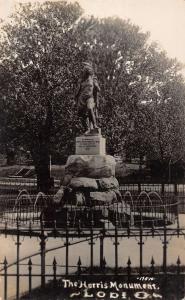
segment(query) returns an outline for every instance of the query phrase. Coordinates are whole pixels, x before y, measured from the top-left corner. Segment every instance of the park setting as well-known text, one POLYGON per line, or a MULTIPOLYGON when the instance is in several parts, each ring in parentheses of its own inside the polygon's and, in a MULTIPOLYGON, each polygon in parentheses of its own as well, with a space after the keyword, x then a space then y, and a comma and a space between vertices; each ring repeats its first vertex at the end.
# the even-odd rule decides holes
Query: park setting
MULTIPOLYGON (((152 23, 152 8, 164 12, 167 4, 166 0, 161 0, 163 4, 151 0, 148 7, 145 0, 139 0, 142 7, 137 6, 136 0, 117 0, 114 10, 112 1, 96 0, 93 6, 91 1, 11 1, 10 6, 0 2, 4 14, 0 17, 0 246, 0 297, 5 300, 42 299, 54 300, 61 299, 152 299, 183 300, 185 296, 184 276, 185 272, 185 129, 185 78, 183 59, 170 54, 155 40, 149 30, 137 23, 137 17, 145 6, 147 17, 150 10, 152 23), (126 10, 125 15, 118 14, 121 9, 126 10), (5 19, 5 6, 8 12, 5 19)), ((184 0, 170 0, 166 17, 172 13, 181 21, 181 8, 185 10, 184 0)), ((177 41, 171 32, 172 45, 177 41)))

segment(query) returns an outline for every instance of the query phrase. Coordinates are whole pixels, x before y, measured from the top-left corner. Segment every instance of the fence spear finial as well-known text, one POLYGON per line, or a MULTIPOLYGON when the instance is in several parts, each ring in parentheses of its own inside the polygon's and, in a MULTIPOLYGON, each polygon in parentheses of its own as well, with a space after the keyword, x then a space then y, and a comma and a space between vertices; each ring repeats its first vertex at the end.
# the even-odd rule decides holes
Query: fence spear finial
POLYGON ((152 256, 151 260, 151 264, 152 266, 156 264, 155 263, 153 256, 152 256))
POLYGON ((177 261, 177 265, 180 265, 181 264, 180 257, 178 255, 177 261))
POLYGON ((130 268, 131 262, 131 260, 129 256, 127 264, 130 268))
POLYGON ((178 255, 177 262, 177 274, 180 274, 180 267, 181 263, 180 258, 178 255))
POLYGON ((5 265, 3 266, 7 266, 8 262, 7 261, 6 256, 5 256, 3 264, 5 265))
POLYGON ((78 264, 77 262, 78 266, 81 266, 81 259, 79 255, 78 264))
POLYGON ((155 270, 154 272, 154 270, 155 262, 153 257, 152 255, 151 262, 151 275, 154 275, 155 270))
POLYGON ((103 261, 103 265, 105 268, 106 264, 106 260, 104 256, 103 261))
POLYGON ((77 263, 78 268, 77 269, 78 275, 82 274, 81 273, 81 263, 82 265, 80 255, 77 263))
POLYGON ((32 262, 31 258, 29 258, 28 265, 31 266, 32 266, 32 262))
POLYGON ((53 266, 56 266, 57 264, 57 262, 55 256, 54 257, 53 262, 53 266))

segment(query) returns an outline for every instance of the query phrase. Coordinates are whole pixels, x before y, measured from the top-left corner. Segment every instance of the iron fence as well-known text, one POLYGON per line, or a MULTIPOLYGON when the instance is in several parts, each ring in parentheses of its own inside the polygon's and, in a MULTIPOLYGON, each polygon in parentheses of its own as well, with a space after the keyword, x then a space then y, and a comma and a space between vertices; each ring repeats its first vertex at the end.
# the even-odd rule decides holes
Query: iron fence
MULTIPOLYGON (((151 191, 159 193, 160 195, 164 195, 173 194, 182 196, 185 195, 185 183, 170 183, 166 182, 158 183, 134 182, 136 183, 130 182, 126 182, 125 184, 121 183, 120 187, 120 191, 124 193, 124 192, 129 191, 136 194, 140 193, 142 191, 151 192, 151 191)), ((28 192, 32 193, 33 191, 37 191, 37 180, 34 178, 17 178, 1 177, 0 180, 0 195, 6 193, 10 194, 14 192, 18 192, 23 189, 27 189, 28 192)), ((60 186, 60 180, 54 180, 55 185, 55 189, 59 188, 60 186)))
MULTIPOLYGON (((30 258, 27 263, 21 264, 20 262, 19 267, 21 268, 22 266, 28 270, 20 273, 18 279, 17 277, 17 273, 9 272, 8 267, 8 262, 6 258, 4 260, 1 264, 3 267, 3 271, 0 275, 4 278, 4 300, 9 299, 8 294, 8 279, 12 277, 17 278, 20 286, 21 278, 27 278, 27 291, 23 293, 17 291, 16 297, 12 297, 12 299, 20 299, 21 297, 29 299, 34 291, 33 284, 33 278, 40 278, 41 288, 44 289, 49 284, 52 288, 56 288, 61 286, 61 279, 68 280, 79 280, 83 281, 89 279, 89 271, 88 267, 83 265, 80 257, 75 265, 69 266, 73 273, 67 276, 61 273, 61 269, 65 269, 65 265, 58 264, 54 256, 52 264, 45 264, 45 267, 49 267, 51 270, 51 272, 45 272, 41 277, 41 274, 34 271, 35 268, 41 267, 41 264, 34 264, 30 258)), ((93 274, 93 278, 97 278, 100 274, 99 281, 106 275, 106 282, 113 274, 115 279, 121 277, 124 282, 129 286, 129 282, 132 282, 132 277, 136 278, 136 276, 142 276, 144 277, 149 276, 153 278, 160 276, 160 277, 165 276, 168 278, 175 275, 176 282, 178 283, 176 292, 176 296, 178 292, 180 287, 179 285, 178 276, 184 276, 184 268, 181 264, 180 258, 178 256, 177 261, 175 266, 169 267, 167 272, 164 274, 163 267, 155 266, 155 262, 153 256, 151 259, 150 265, 141 272, 140 268, 132 267, 132 263, 129 257, 124 267, 120 267, 116 275, 113 273, 111 268, 106 267, 106 262, 105 257, 102 263, 102 266, 93 268, 93 273, 91 273, 91 277, 93 274)))
POLYGON ((120 189, 123 193, 127 191, 129 191, 135 194, 137 194, 143 191, 150 192, 156 192, 160 195, 170 195, 174 194, 175 195, 179 194, 184 195, 185 193, 185 185, 184 183, 180 184, 174 183, 163 183, 165 182, 159 183, 152 183, 138 182, 136 183, 129 183, 121 184, 120 189))
POLYGON ((55 285, 62 276, 74 276, 104 274, 108 273, 118 277, 122 274, 128 277, 133 273, 141 275, 145 274, 152 275, 161 274, 165 275, 170 274, 180 274, 184 272, 184 266, 181 266, 180 256, 177 259, 177 265, 170 268, 167 263, 168 251, 168 246, 169 242, 173 236, 178 237, 185 236, 185 228, 179 228, 178 222, 173 228, 166 226, 165 221, 163 226, 160 227, 144 228, 141 222, 139 228, 127 226, 126 228, 120 228, 116 221, 114 228, 94 228, 92 223, 90 228, 71 228, 67 222, 66 228, 55 228, 57 227, 46 228, 41 220, 40 226, 27 228, 23 226, 18 220, 13 229, 11 225, 5 224, 0 229, 0 233, 5 235, 5 239, 8 234, 14 234, 15 238, 16 252, 16 260, 10 264, 5 256, 2 266, 0 275, 4 278, 4 299, 8 300, 8 279, 12 277, 16 278, 16 300, 20 299, 20 285, 23 277, 28 279, 28 292, 31 293, 32 289, 32 281, 34 277, 40 277, 41 287, 44 288, 49 277, 55 285), (151 264, 146 268, 143 264, 143 251, 145 246, 145 242, 148 237, 160 237, 163 250, 163 262, 161 267, 155 262, 153 257, 151 257, 151 264), (119 259, 119 251, 124 251, 123 246, 124 242, 120 250, 120 239, 128 239, 132 237, 135 239, 139 254, 139 267, 133 269, 130 257, 125 265, 119 259), (88 265, 83 265, 83 257, 79 257, 76 265, 70 265, 70 246, 85 242, 89 244, 90 260, 88 265), (36 236, 39 238, 40 250, 33 254, 25 257, 20 257, 21 241, 21 236, 29 235, 31 237, 36 236), (113 243, 114 267, 110 269, 107 265, 104 253, 104 244, 106 239, 113 239, 113 243), (46 254, 55 250, 65 248, 65 254, 63 258, 63 264, 56 261, 55 256, 53 259, 53 264, 47 264, 46 259, 46 254), (63 245, 49 249, 45 246, 49 237, 59 237, 64 239, 63 245), (94 264, 94 245, 99 239, 99 255, 100 259, 99 266, 94 264), (36 265, 33 261, 33 257, 40 255, 40 263, 36 265), (13 266, 17 267, 15 272, 10 271, 13 266), (40 269, 39 272, 34 271, 36 267, 40 269), (21 269, 23 266, 27 268, 27 271, 21 269), (45 270, 50 267, 50 272, 45 270))
MULTIPOLYGON (((12 195, 10 194, 16 195, 22 190, 24 189, 33 194, 38 192, 37 187, 37 179, 35 178, 20 178, 4 177, 0 177, 0 196, 5 194, 12 195)), ((60 180, 55 179, 54 182, 54 193, 60 186, 60 180)))
POLYGON ((16 278, 16 300, 20 299, 21 294, 20 287, 23 276, 28 279, 28 293, 32 294, 32 282, 34 277, 40 277, 41 287, 46 287, 46 281, 50 278, 53 284, 57 284, 58 280, 63 276, 88 276, 89 274, 94 276, 98 273, 105 274, 109 272, 117 276, 121 274, 129 277, 132 273, 153 275, 158 274, 169 275, 171 272, 177 274, 184 274, 184 268, 181 264, 180 257, 177 258, 177 266, 170 270, 168 264, 168 248, 169 240, 173 237, 185 236, 185 228, 180 228, 178 217, 179 207, 179 199, 183 198, 184 186, 173 185, 161 187, 161 185, 152 186, 149 190, 148 185, 136 185, 120 187, 122 195, 122 201, 117 203, 86 205, 77 205, 73 203, 66 203, 63 207, 54 206, 52 200, 53 196, 40 193, 36 194, 28 193, 27 188, 23 189, 17 194, 4 194, 0 196, 0 215, 1 221, 0 228, 0 232, 6 238, 9 234, 14 235, 16 246, 16 261, 9 263, 6 257, 3 262, 0 275, 4 278, 4 299, 8 300, 8 281, 10 277, 16 278), (159 237, 162 245, 163 253, 163 260, 161 268, 151 256, 151 267, 145 268, 143 262, 143 252, 145 245, 145 240, 149 237, 159 237), (119 251, 125 251, 120 246, 120 240, 134 238, 137 244, 139 256, 139 268, 132 268, 132 263, 130 257, 125 265, 119 259, 119 251), (47 264, 46 259, 46 253, 54 251, 57 247, 50 249, 46 248, 47 240, 49 237, 56 238, 63 238, 65 242, 60 248, 65 248, 65 253, 62 264, 53 259, 53 264, 47 264), (89 247, 90 259, 88 265, 83 263, 83 257, 79 257, 76 265, 71 265, 69 253, 72 245, 83 242, 88 243, 89 247), (20 256, 21 243, 21 236, 38 237, 41 251, 38 251, 31 256, 23 257, 20 256), (104 248, 106 239, 113 239, 114 268, 108 271, 104 248), (94 246, 97 240, 99 241, 99 267, 94 264, 94 246), (32 257, 40 255, 40 263, 36 265, 33 261, 32 257), (16 271, 12 273, 11 268, 16 265, 16 271), (27 271, 22 271, 23 266, 27 268, 27 271), (39 272, 34 271, 36 267, 39 268, 39 272), (49 266, 50 272, 45 271, 49 266), (170 224, 174 226, 167 226, 170 224))
POLYGON ((17 220, 23 224, 35 223, 36 224, 40 223, 40 219, 46 221, 46 226, 50 226, 50 223, 55 223, 57 227, 65 227, 67 222, 69 223, 71 227, 89 227, 89 224, 93 223, 95 227, 102 227, 106 223, 108 227, 114 226, 117 221, 119 227, 124 227, 129 221, 131 225, 136 225, 141 223, 145 226, 159 225, 163 223, 165 215, 167 224, 171 224, 174 223, 178 216, 178 203, 175 197, 162 197, 154 192, 147 193, 143 191, 137 196, 132 196, 128 190, 118 202, 105 203, 91 202, 87 204, 68 202, 68 201, 64 204, 57 204, 53 203, 53 195, 46 195, 40 192, 36 195, 31 195, 24 190, 22 190, 17 197, 3 196, 0 201, 0 218, 5 222, 14 224, 17 220))

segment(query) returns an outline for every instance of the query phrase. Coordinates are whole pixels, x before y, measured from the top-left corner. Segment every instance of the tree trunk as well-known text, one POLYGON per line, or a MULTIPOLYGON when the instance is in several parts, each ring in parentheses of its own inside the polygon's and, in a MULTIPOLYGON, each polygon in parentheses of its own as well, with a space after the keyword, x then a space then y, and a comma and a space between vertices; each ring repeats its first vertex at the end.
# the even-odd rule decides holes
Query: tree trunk
POLYGON ((6 162, 8 166, 15 164, 15 157, 16 155, 14 150, 12 149, 6 149, 6 156, 7 162, 6 162))
POLYGON ((38 140, 34 142, 34 146, 31 152, 35 165, 35 169, 37 177, 37 185, 38 191, 44 192, 45 194, 49 194, 54 186, 54 182, 51 177, 50 170, 50 146, 51 130, 53 122, 52 111, 52 106, 50 101, 48 98, 47 102, 46 113, 46 117, 44 122, 43 120, 43 124, 40 126, 40 130, 38 133, 38 140))
POLYGON ((37 176, 37 187, 38 191, 40 191, 46 194, 52 193, 51 192, 51 191, 54 185, 54 183, 51 177, 50 170, 50 158, 48 153, 45 147, 43 147, 42 152, 35 154, 33 158, 35 167, 35 171, 37 176))

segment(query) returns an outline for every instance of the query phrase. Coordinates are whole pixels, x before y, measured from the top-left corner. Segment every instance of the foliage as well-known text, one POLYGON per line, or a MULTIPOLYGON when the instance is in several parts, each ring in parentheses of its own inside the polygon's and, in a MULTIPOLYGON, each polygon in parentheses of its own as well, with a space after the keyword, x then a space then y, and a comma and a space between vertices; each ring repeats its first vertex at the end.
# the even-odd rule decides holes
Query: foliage
MULTIPOLYGON (((51 3, 47 2, 42 5, 38 3, 34 5, 28 4, 20 4, 17 12, 13 17, 11 22, 3 26, 3 33, 1 47, 1 67, 2 65, 1 77, 8 78, 6 88, 1 90, 1 105, 5 104, 8 109, 8 114, 4 127, 7 131, 7 123, 11 130, 14 136, 18 138, 20 144, 30 150, 36 167, 37 175, 40 171, 40 177, 49 176, 48 163, 52 147, 52 135, 57 137, 59 125, 61 142, 65 131, 65 136, 69 134, 70 126, 67 129, 65 125, 71 123, 70 107, 69 98, 72 98, 71 86, 74 81, 77 51, 75 52, 75 46, 71 38, 72 32, 71 27, 81 14, 82 11, 78 4, 68 4, 64 2, 51 3)), ((13 137, 9 134, 9 141, 13 137)), ((7 109, 4 106, 3 113, 7 109)))
POLYGON ((97 71, 102 91, 102 116, 101 123, 108 141, 108 149, 111 154, 120 153, 126 153, 131 156, 140 156, 147 155, 161 160, 170 159, 178 160, 184 154, 183 134, 184 122, 184 106, 185 86, 182 77, 179 73, 182 66, 174 59, 168 59, 165 53, 159 49, 156 43, 148 44, 147 41, 149 34, 142 33, 138 27, 120 19, 107 18, 98 22, 91 33, 90 46, 95 65, 99 66, 97 71))
POLYGON ((99 19, 82 17, 82 10, 77 3, 69 4, 63 1, 29 4, 20 4, 17 11, 9 23, 2 25, 0 68, 0 123, 1 127, 0 142, 7 145, 13 144, 14 147, 22 146, 27 150, 31 151, 38 177, 48 177, 49 155, 61 162, 70 154, 74 153, 74 137, 82 131, 77 115, 74 96, 77 83, 80 75, 81 63, 85 60, 92 61, 97 74, 101 89, 99 123, 107 140, 107 149, 110 154, 126 154, 130 156, 146 156, 162 160, 175 161, 184 156, 184 104, 185 88, 183 78, 178 74, 181 67, 176 60, 168 59, 165 53, 161 51, 155 43, 149 44, 148 40, 149 34, 141 32, 139 27, 118 18, 99 19))

